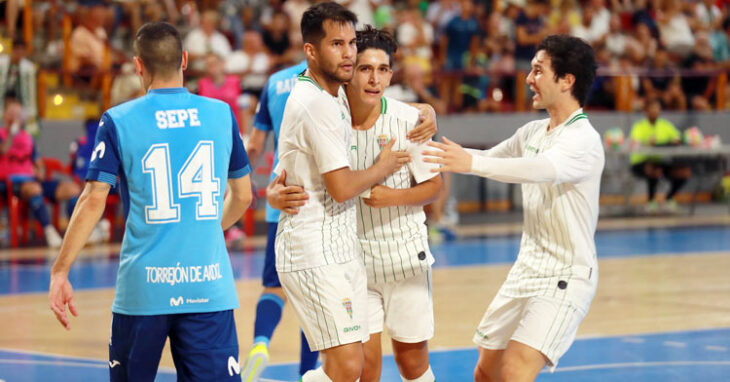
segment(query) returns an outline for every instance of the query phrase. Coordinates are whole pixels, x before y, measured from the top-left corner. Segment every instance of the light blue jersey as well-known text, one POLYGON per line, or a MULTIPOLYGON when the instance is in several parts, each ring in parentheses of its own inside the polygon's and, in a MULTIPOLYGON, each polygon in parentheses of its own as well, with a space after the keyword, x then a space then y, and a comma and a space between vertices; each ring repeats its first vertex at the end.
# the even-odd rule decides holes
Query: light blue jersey
MULTIPOLYGON (((274 162, 272 168, 275 168, 278 162, 278 139, 285 106, 294 85, 297 81, 297 75, 303 72, 307 67, 306 60, 297 65, 283 69, 271 75, 263 90, 254 120, 254 127, 267 133, 273 130, 275 138, 274 140, 275 144, 274 162)), ((271 207, 267 201, 266 206, 266 221, 270 223, 278 223, 280 211, 271 207)), ((270 177, 270 183, 275 177, 273 171, 270 177)))
POLYGON ((232 271, 221 227, 224 195, 228 178, 238 178, 249 174, 250 166, 230 107, 223 102, 191 94, 184 88, 152 89, 145 96, 110 109, 102 116, 87 176, 88 180, 102 181, 114 185, 118 175, 126 222, 112 312, 133 315, 148 315, 220 311, 237 308, 238 302, 232 271))

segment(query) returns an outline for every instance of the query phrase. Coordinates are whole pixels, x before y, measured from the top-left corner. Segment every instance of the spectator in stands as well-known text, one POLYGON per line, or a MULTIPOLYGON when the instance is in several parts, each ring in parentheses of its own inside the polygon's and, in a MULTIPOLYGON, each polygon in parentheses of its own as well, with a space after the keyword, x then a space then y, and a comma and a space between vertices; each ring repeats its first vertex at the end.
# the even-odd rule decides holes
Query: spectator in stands
POLYGON ((451 72, 449 76, 443 79, 441 93, 454 100, 454 104, 458 107, 462 106, 462 96, 460 86, 462 84, 461 77, 463 71, 473 68, 477 54, 477 50, 482 32, 479 23, 473 16, 474 5, 472 0, 461 0, 460 5, 461 13, 446 24, 440 39, 440 61, 442 69, 447 72, 451 72))
POLYGON ((691 52, 695 42, 694 37, 687 18, 681 10, 682 3, 678 0, 664 0, 661 9, 657 10, 656 16, 660 39, 664 47, 670 52, 682 58, 687 57, 691 52))
MULTIPOLYGON (((646 179, 648 184, 648 197, 647 212, 656 212, 660 209, 656 199, 656 191, 659 180, 664 176, 671 181, 671 187, 666 196, 667 208, 671 211, 677 211, 677 204, 673 197, 691 176, 691 168, 685 164, 665 158, 636 153, 631 155, 630 160, 632 172, 637 176, 646 179)), ((634 124, 630 133, 631 147, 644 146, 659 146, 676 145, 681 143, 681 134, 671 122, 659 117, 661 110, 661 103, 657 98, 647 101, 646 108, 646 118, 639 121, 634 124)))
MULTIPOLYGON (((62 239, 56 228, 52 225, 43 198, 55 203, 66 202, 67 216, 71 216, 81 190, 74 182, 53 180, 42 180, 42 163, 38 157, 33 139, 29 133, 23 129, 24 112, 20 103, 15 99, 8 96, 5 100, 5 107, 3 115, 3 125, 0 129, 0 180, 3 197, 7 197, 7 193, 12 192, 22 199, 28 202, 31 210, 43 229, 47 245, 52 248, 60 247, 62 239), (10 190, 5 186, 10 181, 10 190)), ((104 237, 100 229, 95 229, 89 242, 100 242, 104 237)))
POLYGON ((581 14, 581 7, 577 0, 557 0, 557 2, 553 2, 553 4, 558 6, 553 6, 547 21, 548 26, 558 33, 567 34, 574 28, 578 27, 583 22, 583 18, 581 14))
POLYGON ((300 27, 302 16, 304 13, 311 5, 309 0, 286 0, 283 5, 283 9, 289 17, 290 25, 290 36, 293 45, 298 47, 302 45, 302 39, 300 27))
POLYGON ((637 65, 644 65, 647 61, 654 60, 655 55, 659 47, 658 41, 657 40, 652 33, 651 26, 643 22, 636 25, 634 35, 634 37, 638 44, 638 48, 631 57, 634 64, 637 65))
POLYGON ((375 25, 374 14, 374 7, 382 1, 376 0, 335 0, 357 15, 358 21, 356 28, 358 30, 363 29, 365 25, 375 25))
POLYGON ((200 27, 194 29, 189 32, 184 41, 184 48, 188 51, 190 64, 193 69, 201 70, 204 69, 204 64, 206 55, 213 52, 225 60, 231 53, 231 47, 229 42, 225 36, 217 30, 219 19, 218 14, 214 11, 205 11, 201 17, 200 27))
POLYGON ((231 74, 226 74, 223 58, 214 53, 209 53, 205 59, 206 75, 198 80, 198 91, 199 95, 220 100, 228 104, 236 116, 238 126, 243 127, 242 122, 241 113, 238 106, 238 99, 241 93, 240 83, 240 79, 237 75, 231 74))
POLYGON ((418 8, 414 7, 410 7, 405 9, 400 13, 398 25, 395 33, 399 46, 399 50, 402 55, 404 64, 413 62, 419 64, 428 75, 433 69, 432 65, 433 53, 432 46, 434 42, 434 30, 432 26, 426 22, 418 8))
POLYGON ((642 78, 642 88, 647 100, 659 99, 665 105, 678 110, 686 110, 686 98, 681 88, 681 80, 676 67, 674 67, 670 61, 668 52, 662 49, 658 49, 655 54, 654 59, 650 68, 651 70, 649 77, 642 78))
POLYGON ((292 64, 296 58, 297 54, 301 49, 297 49, 292 46, 289 35, 289 32, 291 28, 288 15, 282 11, 276 11, 272 16, 272 20, 264 29, 262 34, 264 47, 268 52, 272 61, 272 66, 276 68, 292 64))
POLYGON ((68 65, 68 69, 73 73, 79 74, 84 81, 88 81, 92 74, 96 71, 109 68, 114 60, 113 52, 109 49, 109 62, 105 62, 105 57, 108 45, 108 39, 107 34, 104 28, 104 24, 106 13, 106 8, 102 5, 95 5, 89 8, 82 7, 79 12, 80 24, 75 28, 71 34, 69 43, 70 55, 68 65))
POLYGON ((709 111, 712 110, 712 104, 717 87, 716 74, 713 70, 717 68, 713 58, 713 52, 708 32, 698 32, 695 37, 696 43, 692 53, 683 63, 683 68, 693 71, 692 75, 684 76, 681 78, 682 90, 688 102, 689 108, 693 110, 709 111))
POLYGON ((593 45, 603 41, 608 31, 609 21, 604 26, 600 22, 597 15, 598 10, 590 3, 583 8, 582 22, 571 29, 571 34, 576 37, 580 38, 593 45))
POLYGON ((436 34, 436 39, 440 39, 441 36, 446 26, 452 19, 460 14, 460 4, 459 0, 436 0, 438 1, 431 2, 426 13, 426 20, 435 28, 436 34))
MULTIPOLYGON (((4 98, 8 96, 19 99, 25 112, 25 129, 32 134, 38 132, 36 84, 37 69, 36 65, 30 60, 26 58, 27 54, 25 43, 19 39, 13 40, 12 51, 10 55, 4 54, 0 54, 0 97, 4 98)), ((0 115, 3 111, 3 103, 0 103, 0 115)))
POLYGON ((120 73, 114 77, 110 92, 110 101, 113 107, 129 100, 134 99, 145 94, 146 90, 143 88, 138 76, 135 72, 134 64, 130 62, 122 64, 120 69, 120 73))
POLYGON ((535 49, 545 36, 549 35, 551 31, 544 23, 542 16, 543 3, 538 0, 527 0, 526 5, 515 21, 516 34, 515 63, 516 70, 528 72, 531 68, 531 61, 535 54, 535 49))
POLYGON ((229 73, 237 74, 241 79, 242 96, 239 98, 238 107, 240 110, 241 119, 239 126, 243 134, 247 133, 251 118, 261 92, 266 82, 271 67, 272 61, 265 49, 261 34, 255 31, 247 31, 244 36, 243 43, 243 50, 234 52, 226 62, 225 71, 229 73))

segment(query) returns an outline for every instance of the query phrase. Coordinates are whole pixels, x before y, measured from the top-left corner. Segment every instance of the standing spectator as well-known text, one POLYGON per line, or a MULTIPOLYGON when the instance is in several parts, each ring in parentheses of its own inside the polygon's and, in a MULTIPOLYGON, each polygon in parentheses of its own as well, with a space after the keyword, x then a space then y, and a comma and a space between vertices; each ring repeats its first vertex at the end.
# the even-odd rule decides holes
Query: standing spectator
POLYGON ((255 31, 249 31, 244 35, 243 44, 243 50, 234 52, 226 63, 226 73, 236 73, 241 79, 242 96, 238 99, 238 108, 241 109, 241 123, 240 127, 243 134, 247 134, 250 121, 253 112, 256 108, 257 102, 268 76, 269 71, 271 67, 271 61, 270 57, 265 50, 262 40, 261 34, 255 31))
POLYGON ((364 0, 337 0, 337 2, 341 4, 358 16, 358 22, 355 29, 360 30, 366 25, 375 25, 373 10, 376 4, 382 1, 364 0))
POLYGON ((545 24, 541 16, 542 4, 537 0, 527 0, 526 5, 515 21, 516 36, 515 57, 515 70, 528 71, 532 68, 530 63, 535 54, 536 47, 549 32, 544 28, 545 24))
POLYGON ((241 91, 240 86, 240 80, 238 76, 231 74, 226 74, 222 58, 214 53, 210 53, 205 57, 206 76, 202 77, 198 82, 198 94, 203 96, 220 100, 228 104, 236 117, 239 128, 243 126, 241 123, 241 113, 237 105, 241 91))
POLYGON ((263 31, 262 35, 264 47, 268 52, 272 61, 272 66, 279 67, 287 65, 293 62, 297 54, 297 49, 293 47, 290 39, 289 32, 291 28, 289 18, 285 12, 281 11, 276 11, 273 15, 271 21, 263 31))
POLYGON ((453 18, 446 26, 440 40, 440 60, 442 68, 449 74, 449 78, 443 78, 441 94, 453 100, 456 107, 462 107, 462 96, 460 92, 461 76, 464 70, 473 68, 480 37, 482 32, 479 23, 472 15, 474 7, 472 0, 461 0, 460 5, 461 11, 460 15, 453 18))
POLYGON ((431 61, 433 57, 432 45, 434 41, 434 31, 432 26, 425 21, 418 8, 412 7, 402 11, 400 15, 400 20, 395 34, 397 38, 399 46, 402 52, 404 63, 415 61, 422 65, 426 70, 427 74, 431 72, 431 61))
POLYGON ((188 51, 192 68, 202 70, 204 65, 205 56, 209 53, 215 53, 223 59, 226 59, 230 54, 232 50, 229 42, 224 35, 217 30, 219 19, 218 14, 214 11, 207 11, 202 14, 200 27, 194 29, 189 32, 184 41, 184 48, 188 51))
MULTIPOLYGON (((10 95, 18 98, 25 112, 25 128, 29 133, 34 134, 38 132, 37 105, 37 97, 36 92, 37 86, 36 79, 37 69, 35 64, 27 58, 27 50, 24 42, 19 39, 14 39, 11 55, 0 54, 0 98, 4 98, 10 95)), ((0 114, 3 114, 3 103, 0 101, 0 114)))
POLYGON ((700 32, 696 34, 696 45, 693 51, 683 64, 683 67, 692 71, 690 75, 682 77, 681 82, 682 90, 687 100, 688 106, 691 110, 709 111, 712 110, 712 103, 714 102, 715 91, 717 87, 716 74, 713 70, 717 67, 713 60, 713 53, 708 32, 700 32))

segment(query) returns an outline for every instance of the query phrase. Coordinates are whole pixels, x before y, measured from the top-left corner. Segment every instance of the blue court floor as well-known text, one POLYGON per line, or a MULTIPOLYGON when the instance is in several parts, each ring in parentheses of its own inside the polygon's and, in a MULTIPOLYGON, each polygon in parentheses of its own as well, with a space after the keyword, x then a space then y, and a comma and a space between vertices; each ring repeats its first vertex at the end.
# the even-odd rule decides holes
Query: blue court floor
MULTIPOLYGON (((579 338, 561 360, 555 373, 542 372, 537 381, 730 381, 730 328, 592 338, 579 338)), ((597 232, 596 240, 599 259, 665 255, 700 256, 707 253, 730 252, 730 226, 695 228, 668 228, 597 232)), ((73 381, 97 381, 108 380, 108 364, 103 361, 5 349, 0 349, 0 382, 73 381)), ((462 240, 433 247, 437 268, 460 267, 494 264, 507 264, 513 262, 519 248, 519 237, 510 237, 462 240)), ((47 292, 49 264, 0 264, 0 295, 47 292)), ((439 381, 470 381, 477 354, 476 348, 436 350, 431 352, 431 364, 439 381)), ((70 278, 76 290, 113 287, 119 260, 114 257, 109 259, 96 259, 80 261, 72 269, 70 278)), ((231 256, 236 277, 240 279, 253 279, 258 277, 263 261, 263 252, 255 251, 248 253, 236 253, 231 256)), ((297 377, 297 364, 280 364, 267 367, 262 377, 277 380, 294 381, 297 377)), ((382 381, 400 381, 392 356, 386 356, 384 362, 382 381)), ((173 369, 161 369, 157 381, 176 381, 173 369)))
MULTIPOLYGON (((633 382, 656 381, 730 381, 730 329, 692 331, 653 334, 637 336, 578 339, 562 359, 555 373, 543 371, 537 381, 563 381, 567 382, 590 381, 610 381, 633 382)), ((103 361, 0 350, 0 379, 7 381, 30 382, 55 380, 64 381, 97 381, 108 380, 108 365, 103 361), (60 380, 52 376, 64 375, 60 380)), ((476 348, 431 351, 431 364, 438 381, 470 381, 472 369, 478 357, 476 348)), ((262 378, 287 381, 298 380, 298 364, 293 364, 270 365, 264 372, 262 378)), ((401 381, 392 356, 385 356, 381 381, 401 381)), ((176 381, 174 370, 161 369, 156 380, 160 382, 176 381)))

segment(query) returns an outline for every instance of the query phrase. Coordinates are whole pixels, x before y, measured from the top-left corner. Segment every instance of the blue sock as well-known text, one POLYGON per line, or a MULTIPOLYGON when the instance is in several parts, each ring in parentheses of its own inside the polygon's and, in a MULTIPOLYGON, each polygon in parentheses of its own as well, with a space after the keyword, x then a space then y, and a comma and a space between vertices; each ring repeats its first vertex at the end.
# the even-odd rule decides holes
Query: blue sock
POLYGON ((300 331, 301 335, 300 365, 299 375, 302 376, 308 371, 316 368, 319 352, 317 351, 311 351, 307 340, 303 332, 300 331))
POLYGON ((258 301, 256 311, 256 317, 254 327, 254 343, 265 343, 267 347, 276 327, 281 319, 284 302, 279 295, 267 293, 266 294, 262 294, 258 301))
POLYGON ((67 217, 70 219, 72 215, 74 209, 76 205, 78 200, 78 196, 74 196, 66 201, 66 207, 67 217))
POLYGON ((50 225, 50 218, 47 210, 44 204, 42 195, 35 195, 30 198, 28 202, 31 209, 34 215, 41 225, 43 227, 50 225))

